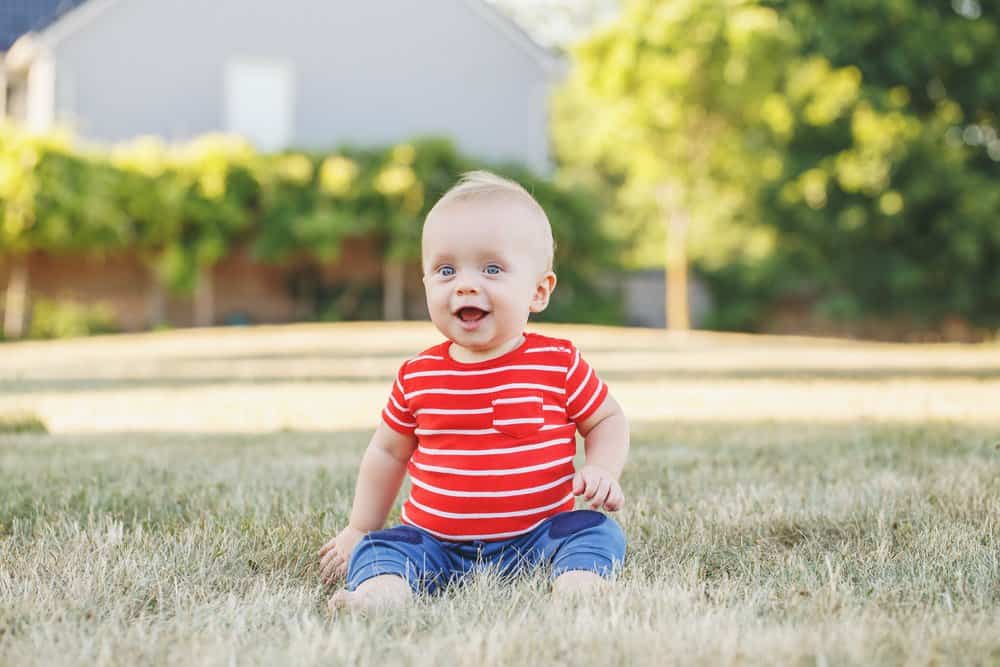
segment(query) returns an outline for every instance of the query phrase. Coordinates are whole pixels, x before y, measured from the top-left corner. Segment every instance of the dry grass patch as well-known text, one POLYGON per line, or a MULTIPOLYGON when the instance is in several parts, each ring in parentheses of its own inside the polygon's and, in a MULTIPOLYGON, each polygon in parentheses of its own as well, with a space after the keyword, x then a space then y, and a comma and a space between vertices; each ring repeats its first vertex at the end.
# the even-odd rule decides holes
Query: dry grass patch
MULTIPOLYGON (((635 397, 634 449, 623 481, 628 505, 618 516, 630 541, 626 567, 612 595, 576 605, 552 602, 544 570, 507 584, 488 572, 405 611, 374 618, 327 617, 314 552, 347 519, 357 465, 372 425, 354 428, 330 405, 341 399, 370 423, 385 397, 383 374, 403 357, 396 328, 350 359, 339 352, 363 327, 331 327, 262 331, 221 335, 129 337, 121 341, 126 360, 115 366, 97 341, 53 344, 51 364, 43 344, 28 348, 39 371, 8 374, 2 401, 21 401, 60 426, 51 433, 0 433, 0 664, 404 664, 408 665, 603 664, 999 664, 1000 643, 1000 422, 987 398, 1000 391, 996 347, 915 348, 789 341, 789 356, 773 363, 775 339, 695 337, 685 342, 647 332, 558 331, 593 346, 617 393, 635 397), (850 396, 861 385, 893 410, 865 418, 828 402, 850 396), (322 417, 296 419, 295 402, 311 395, 322 417), (650 356, 648 373, 631 378, 632 346, 650 356), (170 367, 184 355, 215 359, 209 367, 170 367), (126 418, 113 411, 147 404, 130 402, 145 391, 150 407, 126 418), (274 358, 326 360, 301 363, 290 378, 274 358), (671 389, 667 394, 643 394, 644 382, 671 389), (775 398, 762 416, 744 406, 765 404, 763 396, 775 398), (90 413, 101 428, 76 428, 90 413), (195 419, 183 412, 202 399, 195 419), (975 419, 945 419, 939 415, 963 413, 975 419), (271 418, 255 414, 271 404, 271 418)), ((0 346, 0 369, 24 365, 0 346)))

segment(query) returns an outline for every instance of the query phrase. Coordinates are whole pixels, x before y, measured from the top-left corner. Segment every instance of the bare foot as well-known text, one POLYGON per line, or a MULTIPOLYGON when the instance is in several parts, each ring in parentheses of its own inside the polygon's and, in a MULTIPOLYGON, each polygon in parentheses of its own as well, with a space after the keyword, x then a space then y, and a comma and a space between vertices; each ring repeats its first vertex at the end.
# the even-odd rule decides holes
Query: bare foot
POLYGON ((342 589, 336 592, 329 600, 328 607, 331 613, 335 614, 340 610, 349 610, 363 613, 400 608, 405 606, 411 602, 413 596, 409 585, 402 577, 387 574, 374 577, 363 582, 353 592, 342 589))
POLYGON ((611 582, 594 572, 582 570, 571 570, 563 573, 557 577, 553 583, 553 598, 560 599, 591 595, 597 593, 607 593, 611 587, 611 582))

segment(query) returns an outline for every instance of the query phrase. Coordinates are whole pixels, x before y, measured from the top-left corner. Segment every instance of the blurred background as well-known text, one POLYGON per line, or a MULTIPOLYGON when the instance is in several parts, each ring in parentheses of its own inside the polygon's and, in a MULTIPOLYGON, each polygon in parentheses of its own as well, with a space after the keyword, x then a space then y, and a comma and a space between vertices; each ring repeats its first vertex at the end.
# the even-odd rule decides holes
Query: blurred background
POLYGON ((1000 326, 1000 5, 982 0, 786 0, 494 0, 329 2, 242 0, 1 0, 0 5, 0 285, 4 340, 179 327, 269 323, 426 318, 419 264, 419 231, 426 211, 465 169, 489 168, 525 183, 549 213, 557 241, 558 294, 540 321, 827 335, 902 341, 994 341, 1000 326))

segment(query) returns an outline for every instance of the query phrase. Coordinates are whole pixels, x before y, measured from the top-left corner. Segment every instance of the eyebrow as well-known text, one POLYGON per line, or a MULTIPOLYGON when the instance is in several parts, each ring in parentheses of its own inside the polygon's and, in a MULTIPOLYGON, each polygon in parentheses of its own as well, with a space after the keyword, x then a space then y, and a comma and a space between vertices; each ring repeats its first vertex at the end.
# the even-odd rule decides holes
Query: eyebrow
POLYGON ((429 265, 433 265, 438 264, 442 262, 449 261, 454 261, 454 256, 450 254, 437 254, 430 257, 426 260, 429 265))
MULTIPOLYGON (((489 250, 489 251, 481 253, 475 258, 479 261, 494 260, 509 263, 510 259, 506 254, 496 250, 489 250)), ((442 253, 433 255, 426 260, 428 265, 433 265, 448 261, 455 261, 455 255, 451 253, 442 253)))

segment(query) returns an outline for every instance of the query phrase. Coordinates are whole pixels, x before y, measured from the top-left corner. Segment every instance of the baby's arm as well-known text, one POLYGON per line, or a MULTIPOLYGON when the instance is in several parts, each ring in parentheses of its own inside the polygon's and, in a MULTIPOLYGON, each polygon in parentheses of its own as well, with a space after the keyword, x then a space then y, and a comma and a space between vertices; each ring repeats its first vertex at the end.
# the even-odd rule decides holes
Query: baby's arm
POLYGON ((583 495, 594 509, 602 507, 612 512, 620 509, 624 501, 624 495, 618 481, 626 460, 629 449, 629 427, 627 419, 617 401, 608 393, 600 407, 589 416, 577 424, 579 433, 584 437, 585 445, 586 464, 578 471, 573 481, 574 495, 583 495))
POLYGON ((358 541, 368 532, 382 528, 401 486, 409 459, 417 444, 416 436, 402 434, 380 422, 365 452, 359 470, 352 509, 348 524, 341 532, 322 547, 320 551, 321 578, 326 583, 331 583, 346 574, 350 555, 358 541))

